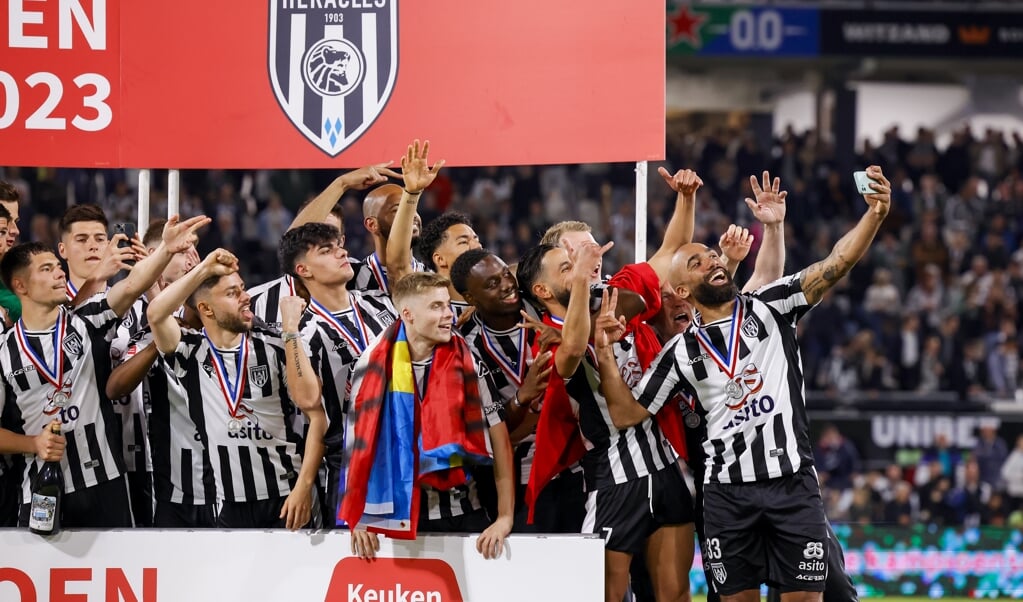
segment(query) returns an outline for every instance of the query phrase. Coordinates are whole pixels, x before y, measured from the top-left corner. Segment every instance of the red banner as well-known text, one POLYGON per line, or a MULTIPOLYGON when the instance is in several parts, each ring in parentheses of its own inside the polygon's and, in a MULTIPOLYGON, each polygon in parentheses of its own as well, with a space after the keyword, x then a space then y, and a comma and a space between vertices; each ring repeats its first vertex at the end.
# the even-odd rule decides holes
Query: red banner
POLYGON ((512 3, 493 0, 178 0, 174 2, 123 2, 116 0, 9 0, 0 11, 0 35, 5 35, 0 64, 0 165, 111 166, 169 168, 256 168, 351 167, 399 157, 411 138, 431 139, 436 156, 453 165, 486 165, 624 161, 662 159, 664 150, 664 9, 655 3, 614 0, 520 0, 512 3))

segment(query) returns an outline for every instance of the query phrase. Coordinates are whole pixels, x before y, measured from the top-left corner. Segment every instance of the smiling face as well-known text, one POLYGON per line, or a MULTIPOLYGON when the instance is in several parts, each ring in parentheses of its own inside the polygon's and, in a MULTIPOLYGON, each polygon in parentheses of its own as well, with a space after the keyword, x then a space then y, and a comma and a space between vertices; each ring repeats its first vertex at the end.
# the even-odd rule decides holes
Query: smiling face
POLYGON ((650 325, 654 327, 665 342, 674 336, 683 332, 692 324, 695 309, 692 304, 680 295, 666 283, 661 293, 662 305, 661 312, 650 321, 650 325))
POLYGON ((725 268, 718 254, 704 245, 696 243, 690 243, 680 248, 673 260, 672 269, 672 280, 676 291, 684 300, 690 300, 695 306, 717 307, 734 299, 738 294, 738 289, 730 274, 725 268))
POLYGON ((77 279, 88 278, 100 262, 109 242, 106 228, 102 223, 94 221, 79 221, 70 225, 70 230, 62 235, 58 248, 61 257, 67 261, 69 273, 77 279))
POLYGON ((434 345, 445 344, 451 340, 453 324, 453 313, 450 306, 450 295, 446 287, 433 287, 418 293, 407 297, 402 304, 400 311, 410 341, 416 339, 434 345))
POLYGON ((518 291, 518 283, 507 264, 497 256, 489 255, 481 260, 470 270, 466 282, 467 290, 464 296, 467 302, 476 307, 481 314, 491 316, 518 316, 522 306, 518 291))
POLYGON ((9 223, 6 238, 6 243, 8 249, 17 243, 18 238, 20 234, 19 227, 18 228, 20 219, 19 214, 20 209, 18 201, 12 200, 6 201, 0 201, 0 205, 2 205, 8 210, 12 217, 9 223))
POLYGON ((547 252, 542 259, 540 272, 536 282, 533 286, 533 294, 544 303, 555 301, 566 309, 569 303, 571 286, 570 279, 573 265, 568 253, 564 248, 556 247, 547 252))

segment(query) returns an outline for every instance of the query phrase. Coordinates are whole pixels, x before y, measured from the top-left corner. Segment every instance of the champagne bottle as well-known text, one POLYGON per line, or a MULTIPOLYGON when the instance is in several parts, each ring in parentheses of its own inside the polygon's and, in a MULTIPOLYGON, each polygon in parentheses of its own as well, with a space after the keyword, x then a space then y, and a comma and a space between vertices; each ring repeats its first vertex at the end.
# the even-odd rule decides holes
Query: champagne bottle
MULTIPOLYGON (((64 491, 63 473, 59 461, 47 461, 33 481, 29 521, 29 528, 32 532, 42 535, 57 535, 60 531, 61 504, 64 491)), ((50 426, 51 432, 60 435, 60 424, 55 423, 50 426)))

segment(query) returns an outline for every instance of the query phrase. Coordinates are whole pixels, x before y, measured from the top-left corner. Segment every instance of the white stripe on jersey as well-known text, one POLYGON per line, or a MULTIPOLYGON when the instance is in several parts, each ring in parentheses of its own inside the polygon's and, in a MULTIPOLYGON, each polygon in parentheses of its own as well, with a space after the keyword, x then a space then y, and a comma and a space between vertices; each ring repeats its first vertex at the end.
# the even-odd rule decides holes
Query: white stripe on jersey
MULTIPOLYGON (((181 341, 174 352, 164 356, 175 377, 181 380, 187 392, 193 416, 202 418, 199 428, 200 437, 209 451, 217 483, 218 498, 226 501, 243 502, 283 497, 288 494, 301 466, 301 461, 297 452, 297 438, 286 423, 284 408, 291 404, 287 391, 283 342, 276 332, 257 328, 250 331, 246 339, 249 352, 245 387, 240 404, 243 426, 241 432, 231 432, 227 426, 231 420, 224 395, 213 366, 213 355, 206 336, 196 330, 182 329, 181 341)), ((233 372, 236 350, 220 350, 231 382, 239 378, 233 372)))
MULTIPOLYGON (((147 437, 148 429, 143 387, 139 386, 127 396, 111 400, 114 411, 121 418, 122 440, 121 452, 124 458, 125 468, 128 472, 143 471, 152 472, 152 461, 147 437)), ((115 368, 126 360, 127 351, 131 340, 149 321, 145 319, 148 302, 140 297, 122 317, 110 346, 111 368, 115 368)))
MULTIPOLYGON (((532 337, 533 330, 528 330, 528 336, 521 336, 526 332, 518 327, 505 331, 492 330, 484 325, 478 314, 474 314, 463 326, 460 331, 476 358, 488 368, 496 389, 498 401, 504 403, 514 398, 519 388, 514 379, 524 376, 528 365, 533 359, 533 353, 529 342, 532 337), (513 368, 512 364, 521 357, 526 365, 520 367, 521 374, 510 374, 506 371, 513 368), (514 358, 511 362, 505 361, 503 366, 500 359, 493 356, 497 353, 503 353, 506 359, 514 358), (484 333, 489 337, 489 341, 493 349, 489 349, 484 333), (520 345, 525 348, 523 357, 520 345)), ((534 456, 535 430, 516 444, 514 457, 518 463, 519 484, 527 484, 534 456)))
MULTIPOLYGON (((355 275, 353 279, 354 285, 348 287, 352 290, 381 290, 390 295, 390 284, 388 280, 386 266, 379 259, 376 252, 355 264, 357 260, 352 260, 355 275)), ((422 272, 426 271, 425 265, 417 259, 413 258, 411 267, 414 272, 422 272)))
POLYGON ((251 296, 250 307, 255 316, 264 321, 268 327, 275 329, 281 329, 281 320, 279 302, 282 297, 296 295, 292 276, 285 275, 274 280, 250 288, 247 292, 251 296))
MULTIPOLYGON (((216 489, 208 485, 214 483, 208 454, 197 436, 198 430, 189 413, 187 394, 181 382, 171 375, 163 358, 158 358, 142 382, 143 395, 149 402, 150 413, 148 421, 151 456, 153 463, 153 493, 157 501, 191 505, 201 505, 214 502, 216 489)), ((126 361, 153 344, 152 330, 147 327, 136 335, 130 343, 125 357, 126 361)))
MULTIPOLYGON (((346 341, 326 319, 307 308, 300 323, 301 342, 310 359, 313 369, 320 378, 323 386, 323 400, 328 420, 327 444, 329 453, 335 452, 340 454, 341 450, 332 448, 343 445, 344 422, 350 403, 347 394, 351 369, 361 354, 346 341)), ((381 291, 352 291, 349 296, 353 305, 358 308, 367 340, 360 341, 365 348, 396 320, 397 315, 389 296, 381 291)), ((354 332, 349 311, 333 314, 350 332, 354 332)))
POLYGON ((733 317, 706 324, 699 324, 670 340, 633 392, 638 401, 654 413, 678 392, 697 399, 696 410, 707 426, 707 439, 702 443, 706 458, 705 483, 759 482, 791 474, 813 463, 805 408, 801 361, 795 334, 796 323, 810 308, 801 290, 800 274, 785 277, 750 294, 737 297, 739 305, 733 317), (738 349, 734 365, 720 360, 734 335, 738 349), (701 329, 705 339, 715 343, 711 349, 696 336, 701 329))
MULTIPOLYGON (((601 394, 599 372, 590 353, 586 353, 574 375, 566 381, 566 389, 574 407, 578 409, 580 432, 587 451, 582 461, 587 492, 617 484, 621 484, 658 472, 676 461, 677 456, 651 417, 634 426, 623 430, 616 428, 611 418, 605 397, 601 394)), ((614 345, 614 352, 620 372, 630 386, 638 382, 640 364, 631 332, 626 338, 614 345)))
MULTIPOLYGON (((109 345, 120 319, 106 302, 105 294, 101 292, 72 311, 62 307, 60 311, 67 321, 66 333, 60 344, 64 351, 64 383, 70 383, 71 397, 64 408, 57 407, 51 398, 55 387, 37 372, 29 357, 20 349, 14 328, 6 333, 0 346, 0 375, 3 385, 3 394, 0 398, 0 414, 5 414, 5 425, 18 434, 38 435, 54 419, 60 420, 67 445, 61 464, 63 470, 66 494, 77 491, 120 477, 124 470, 117 437, 119 425, 100 382, 105 383, 109 373, 109 345), (96 358, 103 360, 97 365, 96 358)), ((53 352, 53 327, 47 331, 25 333, 29 343, 45 362, 52 362, 53 352)), ((21 493, 23 504, 30 501, 31 480, 44 463, 35 455, 27 455, 21 493)))

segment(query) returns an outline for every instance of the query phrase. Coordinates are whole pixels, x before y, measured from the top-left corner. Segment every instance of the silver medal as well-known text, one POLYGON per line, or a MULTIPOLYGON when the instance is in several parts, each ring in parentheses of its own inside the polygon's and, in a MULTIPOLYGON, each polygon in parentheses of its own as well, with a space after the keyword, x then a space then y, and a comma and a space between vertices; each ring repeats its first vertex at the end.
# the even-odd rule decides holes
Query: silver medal
POLYGON ((694 412, 686 413, 684 420, 686 427, 693 429, 697 428, 701 424, 701 419, 699 415, 694 412))
POLYGON ((725 392, 727 396, 733 399, 739 399, 743 397, 742 388, 736 381, 728 381, 725 387, 725 392))
POLYGON ((227 426, 229 433, 237 433, 241 431, 243 426, 241 421, 233 418, 228 421, 227 426))
POLYGON ((64 408, 68 405, 69 401, 69 394, 63 390, 59 390, 54 393, 52 400, 53 405, 59 408, 64 408))

